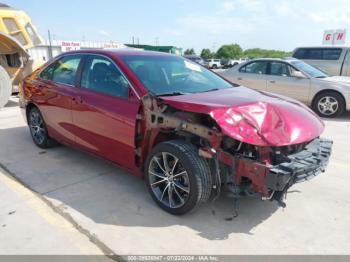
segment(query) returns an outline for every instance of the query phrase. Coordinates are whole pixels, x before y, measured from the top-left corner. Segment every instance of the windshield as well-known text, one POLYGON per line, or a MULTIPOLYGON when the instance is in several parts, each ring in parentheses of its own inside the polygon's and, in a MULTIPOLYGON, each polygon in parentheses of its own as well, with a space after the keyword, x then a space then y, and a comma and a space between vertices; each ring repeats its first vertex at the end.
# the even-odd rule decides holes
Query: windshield
POLYGON ((41 44, 41 41, 34 29, 30 23, 27 23, 25 27, 26 30, 33 44, 33 45, 37 45, 41 44))
POLYGON ((156 95, 178 95, 188 93, 196 93, 212 91, 220 89, 232 88, 232 85, 210 71, 191 61, 178 56, 166 56, 156 55, 152 56, 148 55, 138 55, 132 56, 126 55, 121 57, 124 62, 150 92, 156 95))
POLYGON ((316 78, 324 78, 328 77, 328 75, 320 70, 304 62, 300 61, 291 61, 291 64, 296 67, 299 71, 304 72, 310 76, 316 78))

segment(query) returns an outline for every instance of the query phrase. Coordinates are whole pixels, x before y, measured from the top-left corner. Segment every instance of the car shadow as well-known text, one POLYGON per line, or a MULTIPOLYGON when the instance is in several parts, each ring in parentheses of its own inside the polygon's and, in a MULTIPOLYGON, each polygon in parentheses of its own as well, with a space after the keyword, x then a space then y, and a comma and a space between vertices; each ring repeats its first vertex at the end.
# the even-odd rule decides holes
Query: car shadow
POLYGON ((270 217, 279 208, 275 202, 264 201, 254 198, 243 198, 238 200, 238 217, 231 219, 234 211, 233 199, 223 196, 214 202, 210 202, 198 208, 194 212, 181 216, 173 216, 163 211, 155 204, 150 196, 143 180, 105 161, 84 153, 62 146, 46 150, 39 149, 32 142, 26 126, 7 129, 0 129, 0 163, 13 175, 28 187, 53 201, 58 207, 74 214, 69 214, 78 221, 82 215, 97 224, 105 224, 120 227, 147 227, 154 228, 178 225, 195 230, 200 237, 210 240, 220 240, 228 238, 232 234, 236 233, 253 234, 251 230, 270 217))
POLYGON ((340 116, 336 118, 322 118, 323 121, 338 122, 350 122, 350 112, 346 112, 340 116))
POLYGON ((8 107, 6 108, 13 107, 18 107, 19 105, 19 103, 17 99, 15 100, 10 99, 4 107, 8 107))

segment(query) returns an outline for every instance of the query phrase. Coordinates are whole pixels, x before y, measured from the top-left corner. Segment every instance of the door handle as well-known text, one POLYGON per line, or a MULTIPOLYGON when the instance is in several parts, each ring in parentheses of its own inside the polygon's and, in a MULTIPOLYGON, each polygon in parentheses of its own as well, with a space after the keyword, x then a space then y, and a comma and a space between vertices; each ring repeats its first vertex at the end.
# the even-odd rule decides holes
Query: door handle
POLYGON ((237 80, 242 81, 240 80, 244 80, 240 77, 238 77, 237 80))
POLYGON ((276 83, 276 81, 275 80, 271 80, 270 83, 276 83))

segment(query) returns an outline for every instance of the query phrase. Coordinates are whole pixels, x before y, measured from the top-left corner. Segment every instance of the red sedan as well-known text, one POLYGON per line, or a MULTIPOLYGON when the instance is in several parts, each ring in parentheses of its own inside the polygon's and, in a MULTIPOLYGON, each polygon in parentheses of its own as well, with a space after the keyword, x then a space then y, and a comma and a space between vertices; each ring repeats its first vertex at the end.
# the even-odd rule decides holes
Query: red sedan
POLYGON ((331 152, 332 142, 319 137, 324 128, 322 121, 309 109, 297 101, 231 84, 212 72, 184 58, 162 53, 127 50, 86 50, 61 54, 25 79, 21 87, 20 104, 27 121, 34 143, 43 149, 61 143, 102 157, 145 179, 151 195, 157 204, 166 211, 175 214, 184 214, 200 204, 218 196, 223 191, 228 191, 235 197, 255 194, 266 199, 276 200, 283 205, 283 196, 293 184, 312 178, 325 169, 331 152))

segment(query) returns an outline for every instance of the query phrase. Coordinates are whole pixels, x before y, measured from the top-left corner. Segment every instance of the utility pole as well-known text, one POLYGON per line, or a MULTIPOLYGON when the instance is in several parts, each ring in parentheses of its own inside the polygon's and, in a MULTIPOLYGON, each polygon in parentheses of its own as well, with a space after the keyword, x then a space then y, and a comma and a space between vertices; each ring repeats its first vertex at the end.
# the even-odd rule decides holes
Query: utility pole
POLYGON ((132 42, 133 46, 135 42, 134 40, 135 40, 133 35, 132 37, 132 42))
POLYGON ((49 59, 52 59, 53 55, 52 48, 51 35, 50 30, 48 30, 48 34, 49 44, 49 51, 48 49, 49 53, 49 59))

